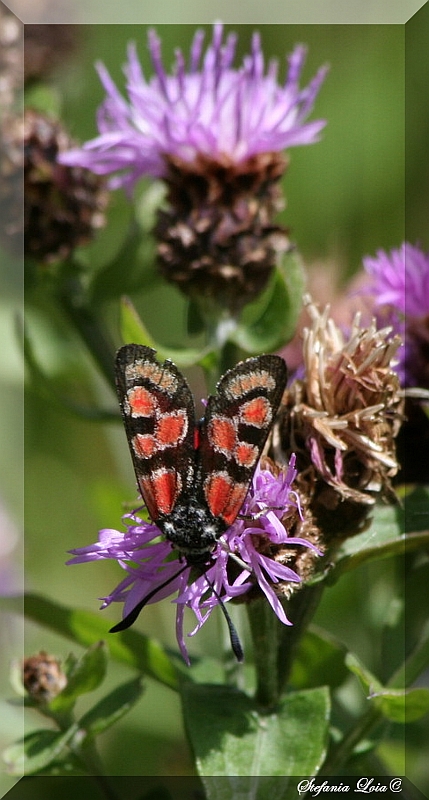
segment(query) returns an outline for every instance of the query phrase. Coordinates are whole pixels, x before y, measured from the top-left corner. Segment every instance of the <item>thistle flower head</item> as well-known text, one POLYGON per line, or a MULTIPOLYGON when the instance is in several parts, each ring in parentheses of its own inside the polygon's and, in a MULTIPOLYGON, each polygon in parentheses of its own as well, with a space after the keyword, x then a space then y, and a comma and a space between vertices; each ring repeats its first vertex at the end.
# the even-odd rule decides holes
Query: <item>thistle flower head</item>
POLYGON ((133 43, 129 48, 126 69, 128 101, 124 100, 103 65, 97 66, 107 97, 98 111, 99 137, 62 157, 63 163, 87 167, 100 174, 116 174, 111 186, 133 187, 140 176, 165 177, 168 171, 168 157, 192 164, 200 156, 216 161, 238 163, 260 153, 280 151, 291 146, 315 142, 325 123, 320 120, 306 123, 326 71, 322 68, 307 87, 299 89, 299 80, 305 57, 305 48, 298 46, 289 57, 289 69, 283 86, 277 82, 277 64, 273 61, 266 70, 258 33, 254 33, 250 54, 244 57, 241 68, 233 68, 237 36, 229 34, 224 41, 222 24, 215 24, 212 41, 203 55, 204 34, 200 29, 194 36, 187 64, 183 52, 178 49, 172 75, 166 73, 162 61, 160 40, 152 29, 148 35, 148 47, 155 74, 149 79, 145 77, 133 43))
POLYGON ((108 529, 100 530, 98 543, 71 551, 74 555, 70 562, 74 564, 103 559, 115 559, 125 571, 127 577, 104 599, 103 608, 114 602, 122 602, 124 618, 150 594, 149 603, 157 602, 167 596, 174 595, 173 601, 176 605, 176 633, 179 646, 185 661, 189 662, 183 631, 185 607, 191 609, 196 617, 196 626, 188 635, 192 636, 201 628, 217 605, 246 595, 257 587, 266 597, 279 619, 285 624, 291 624, 287 618, 278 595, 288 593, 281 586, 301 583, 301 576, 288 564, 287 549, 291 548, 290 563, 300 545, 320 555, 320 551, 310 537, 289 535, 282 522, 284 516, 299 514, 299 501, 291 486, 297 474, 292 459, 289 469, 276 473, 258 466, 240 517, 219 539, 207 565, 200 571, 184 563, 155 525, 145 521, 135 512, 124 516, 127 532, 108 529))
POLYGON ((288 389, 282 418, 277 425, 275 433, 277 445, 273 449, 273 458, 296 451, 301 486, 311 499, 310 507, 325 536, 343 535, 357 530, 377 495, 391 495, 391 479, 398 470, 394 443, 402 418, 402 402, 398 377, 391 364, 401 340, 391 336, 389 329, 377 330, 375 323, 362 328, 358 314, 347 339, 328 315, 329 308, 322 314, 308 301, 308 309, 313 324, 304 331, 303 349, 305 373, 304 380, 294 380, 288 389))
POLYGON ((216 24, 211 43, 203 54, 203 31, 195 33, 187 64, 183 52, 177 51, 173 74, 167 74, 162 63, 160 42, 153 30, 149 32, 148 43, 154 74, 149 80, 144 76, 134 45, 130 45, 126 69, 128 98, 124 100, 103 65, 98 70, 107 96, 98 113, 99 136, 82 147, 61 155, 61 163, 87 167, 97 173, 111 176, 110 185, 131 191, 141 176, 162 178, 167 188, 166 204, 158 213, 154 232, 157 242, 158 264, 163 276, 187 295, 204 304, 204 310, 221 307, 235 314, 264 289, 278 259, 289 247, 286 229, 274 223, 274 215, 285 206, 279 183, 287 164, 281 151, 292 146, 316 142, 325 121, 307 121, 326 71, 323 67, 305 88, 298 87, 305 56, 305 47, 297 46, 290 56, 286 79, 282 85, 277 80, 277 66, 273 61, 266 69, 258 33, 253 35, 250 55, 245 56, 240 67, 233 67, 237 39, 232 33, 224 38, 222 25, 216 24))

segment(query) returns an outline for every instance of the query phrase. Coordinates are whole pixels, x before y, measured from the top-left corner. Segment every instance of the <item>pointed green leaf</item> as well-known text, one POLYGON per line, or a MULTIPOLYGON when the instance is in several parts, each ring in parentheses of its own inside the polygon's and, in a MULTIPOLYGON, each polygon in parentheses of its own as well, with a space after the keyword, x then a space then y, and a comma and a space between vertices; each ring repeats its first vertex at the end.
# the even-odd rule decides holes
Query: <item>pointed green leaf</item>
POLYGON ((3 758, 8 767, 8 772, 13 775, 32 774, 44 769, 58 757, 75 734, 77 729, 77 725, 72 725, 66 732, 46 730, 35 731, 29 734, 23 739, 8 747, 3 754, 3 758))
POLYGON ((168 348, 156 342, 148 331, 140 317, 131 300, 126 297, 122 297, 120 306, 121 320, 120 326, 122 338, 125 343, 131 343, 142 344, 157 350, 157 358, 161 361, 168 359, 172 360, 180 367, 186 368, 197 364, 208 355, 209 351, 206 349, 201 350, 194 348, 168 348))
MULTIPOLYGON (((325 757, 328 732, 330 705, 328 689, 324 687, 289 694, 281 700, 275 712, 263 713, 251 698, 232 687, 186 683, 183 687, 183 707, 186 727, 195 754, 198 771, 203 778, 210 776, 241 776, 240 789, 245 794, 252 789, 251 797, 258 798, 274 796, 266 793, 271 788, 265 779, 258 784, 257 777, 267 776, 316 775, 325 757)), ((204 782, 209 799, 224 797, 225 781, 214 782, 209 778, 204 782)), ((232 790, 238 791, 238 787, 229 786, 230 796, 236 796, 232 790)))
POLYGON ((99 702, 79 720, 79 728, 84 729, 87 733, 87 737, 92 738, 105 730, 130 711, 133 706, 139 699, 143 691, 143 687, 140 679, 134 679, 117 687, 99 702))
POLYGON ((354 654, 349 653, 346 658, 346 666, 359 678, 365 693, 387 719, 400 723, 405 723, 413 721, 425 715, 429 710, 429 690, 425 688, 397 689, 383 686, 359 660, 354 654))
POLYGON ((358 677, 365 692, 367 694, 374 692, 382 688, 382 684, 380 682, 362 663, 353 653, 348 653, 345 659, 345 663, 347 668, 358 677))
POLYGON ((429 710, 429 689, 425 688, 414 688, 402 690, 398 689, 383 688, 369 696, 370 697, 386 718, 392 721, 403 724, 419 719, 427 714, 429 710))
POLYGON ((67 676, 67 684, 63 690, 49 703, 49 710, 57 713, 62 713, 73 705, 79 695, 90 692, 96 689, 104 679, 107 668, 107 649, 106 645, 103 641, 99 641, 90 647, 77 662, 69 665, 69 672, 67 676))
MULTIPOLYGON (((65 607, 39 595, 27 594, 24 599, 24 612, 27 617, 64 636, 81 645, 88 646, 104 638, 112 658, 135 668, 172 688, 177 688, 177 675, 173 663, 159 643, 135 630, 127 630, 117 634, 108 634, 112 623, 99 614, 65 607)), ((22 613, 22 597, 9 597, 0 598, 0 605, 6 610, 22 613)))
POLYGON ((338 552, 335 566, 329 576, 329 581, 334 581, 343 573, 355 568, 365 562, 389 557, 425 547, 429 544, 429 533, 426 520, 426 528, 415 528, 413 532, 405 533, 406 527, 406 519, 411 520, 416 526, 416 516, 412 515, 408 503, 412 501, 407 499, 404 504, 407 511, 407 517, 401 505, 376 505, 371 513, 371 520, 368 528, 362 533, 345 540, 338 552))
POLYGON ((247 305, 240 317, 238 325, 231 337, 233 341, 246 351, 253 354, 268 352, 278 349, 290 340, 293 336, 302 302, 302 295, 304 286, 302 265, 296 254, 287 255, 276 269, 266 289, 254 302, 247 305))

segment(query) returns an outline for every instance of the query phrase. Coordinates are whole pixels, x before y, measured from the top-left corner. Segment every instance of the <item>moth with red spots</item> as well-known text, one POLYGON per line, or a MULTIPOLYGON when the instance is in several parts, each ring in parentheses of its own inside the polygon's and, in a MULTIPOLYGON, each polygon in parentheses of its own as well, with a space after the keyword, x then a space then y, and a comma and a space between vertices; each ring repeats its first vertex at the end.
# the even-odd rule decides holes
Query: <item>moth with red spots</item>
MULTIPOLYGON (((142 345, 128 344, 119 349, 116 361, 116 380, 118 395, 139 489, 153 523, 157 525, 187 566, 195 566, 202 573, 210 563, 211 554, 219 538, 238 516, 258 461, 280 404, 287 380, 287 369, 283 359, 275 355, 261 355, 242 362, 224 374, 217 385, 217 393, 209 397, 203 419, 197 424, 193 397, 187 381, 175 365, 168 360, 161 364, 155 358, 155 350, 142 345)), ((142 604, 111 630, 121 630, 134 622, 142 604)))

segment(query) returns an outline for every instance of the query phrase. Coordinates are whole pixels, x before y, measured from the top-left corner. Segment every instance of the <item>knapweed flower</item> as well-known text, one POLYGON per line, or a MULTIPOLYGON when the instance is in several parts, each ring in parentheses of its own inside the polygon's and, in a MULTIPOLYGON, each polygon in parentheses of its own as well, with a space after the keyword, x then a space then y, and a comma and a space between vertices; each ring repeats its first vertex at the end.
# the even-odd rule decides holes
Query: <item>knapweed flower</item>
POLYGON ((104 211, 109 197, 103 180, 87 170, 77 167, 68 167, 57 163, 58 153, 69 148, 72 141, 61 124, 38 111, 26 109, 24 115, 8 115, 3 119, 1 132, 3 145, 0 163, 0 213, 2 217, 5 243, 11 250, 20 253, 24 239, 24 254, 43 262, 50 262, 67 257, 74 248, 89 241, 97 229, 104 224, 104 211))
POLYGON ((374 322, 362 327, 358 314, 347 338, 328 315, 329 307, 321 314, 307 297, 306 304, 312 323, 303 333, 304 380, 295 379, 287 389, 280 416, 273 429, 270 454, 279 463, 293 451, 296 455, 299 474, 298 485, 303 495, 310 498, 310 509, 326 540, 350 535, 358 531, 371 506, 378 496, 393 497, 391 481, 399 469, 394 444, 403 418, 403 401, 398 378, 393 366, 395 354, 400 343, 399 337, 392 336, 389 328, 378 330, 374 322))
POLYGON ((287 593, 283 586, 301 582, 301 576, 286 563, 288 547, 293 554, 299 546, 310 549, 317 554, 321 553, 310 537, 290 537, 282 522, 285 515, 299 513, 298 494, 291 488, 296 476, 293 457, 288 468, 275 474, 269 469, 257 468, 239 519, 219 538, 208 563, 202 571, 183 562, 156 525, 145 521, 135 512, 123 516, 127 528, 125 532, 109 529, 100 530, 98 543, 71 551, 75 556, 68 563, 74 564, 103 559, 115 559, 126 572, 126 577, 103 602, 103 608, 114 602, 123 602, 123 616, 130 614, 145 598, 150 596, 149 603, 156 602, 170 595, 175 595, 177 640, 184 659, 189 665, 189 659, 183 633, 184 615, 186 606, 194 612, 197 622, 195 628, 187 635, 192 636, 203 626, 216 606, 242 596, 258 588, 266 597, 279 619, 285 624, 290 624, 278 596, 287 593))
POLYGON ((429 254, 424 253, 419 247, 404 242, 401 247, 387 252, 379 250, 375 257, 367 257, 362 261, 370 280, 364 290, 370 296, 373 306, 373 312, 377 319, 392 326, 395 332, 401 336, 405 346, 399 351, 398 371, 403 386, 429 389, 429 254))
POLYGON ((279 183, 287 164, 280 151, 292 146, 316 142, 325 121, 307 121, 326 71, 323 67, 305 88, 298 87, 305 56, 305 47, 297 46, 289 57, 289 67, 285 83, 278 84, 276 61, 265 68, 259 35, 254 33, 251 50, 238 69, 233 67, 237 37, 230 33, 224 41, 222 24, 215 24, 211 43, 203 56, 203 31, 197 31, 191 45, 188 65, 181 50, 177 51, 173 74, 167 74, 162 63, 160 42, 152 29, 148 36, 148 46, 155 74, 149 80, 144 76, 134 45, 130 45, 126 70, 128 100, 123 99, 103 65, 97 68, 107 96, 98 113, 99 136, 60 158, 63 163, 88 167, 97 173, 112 175, 110 185, 131 191, 142 175, 163 179, 167 187, 167 207, 160 211, 155 229, 160 267, 165 277, 191 296, 215 300, 220 305, 235 310, 263 290, 278 256, 288 248, 286 231, 273 223, 273 215, 284 206, 279 183))
POLYGON ((405 412, 405 421, 398 438, 397 449, 401 468, 400 479, 405 482, 427 482, 429 475, 428 451, 429 447, 429 420, 424 407, 429 398, 429 255, 416 246, 404 242, 401 247, 387 252, 379 250, 375 257, 364 258, 364 266, 368 277, 361 292, 366 296, 372 312, 380 322, 387 321, 402 338, 403 344, 399 351, 397 370, 402 386, 406 389, 405 412))

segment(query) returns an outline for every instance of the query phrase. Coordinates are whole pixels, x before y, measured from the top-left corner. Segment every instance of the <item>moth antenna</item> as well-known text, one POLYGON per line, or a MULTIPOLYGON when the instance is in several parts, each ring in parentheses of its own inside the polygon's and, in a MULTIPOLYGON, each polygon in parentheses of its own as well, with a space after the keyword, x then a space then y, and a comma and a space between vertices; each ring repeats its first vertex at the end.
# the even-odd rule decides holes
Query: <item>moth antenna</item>
POLYGON ((186 563, 179 571, 170 577, 160 585, 155 588, 147 595, 118 623, 109 630, 109 633, 114 633, 119 632, 128 628, 135 622, 141 611, 144 607, 153 597, 181 574, 189 567, 186 563))
POLYGON ((239 663, 244 662, 244 654, 237 631, 227 610, 225 605, 220 596, 209 579, 205 576, 208 584, 219 603, 221 609, 227 624, 229 632, 231 645, 233 651, 239 663))

